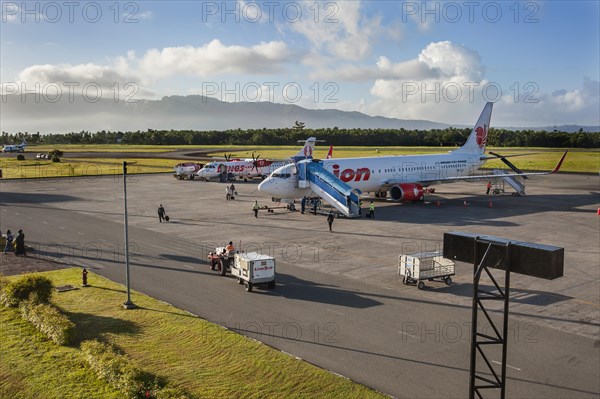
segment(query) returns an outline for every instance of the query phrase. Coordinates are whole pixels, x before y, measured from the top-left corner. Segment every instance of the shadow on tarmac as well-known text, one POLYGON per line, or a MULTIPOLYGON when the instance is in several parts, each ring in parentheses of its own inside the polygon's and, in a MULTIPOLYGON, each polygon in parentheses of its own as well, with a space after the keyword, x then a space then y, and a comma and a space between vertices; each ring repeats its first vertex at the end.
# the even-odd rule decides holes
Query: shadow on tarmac
MULTIPOLYGON (((560 294, 534 290, 528 290, 517 288, 510 288, 510 302, 539 306, 545 306, 573 299, 573 297, 560 294)), ((461 284, 450 286, 446 286, 432 290, 434 292, 449 293, 453 295, 472 298, 473 296, 473 287, 472 283, 461 283, 461 284)), ((497 290, 493 285, 485 285, 479 284, 480 289, 490 292, 497 290)))
POLYGON ((68 195, 58 194, 32 193, 5 192, 3 189, 0 199, 0 203, 5 204, 19 204, 21 207, 23 202, 40 203, 53 203, 75 201, 83 201, 84 199, 77 197, 68 195))
POLYGON ((312 281, 304 280, 288 274, 281 273, 277 273, 277 287, 273 290, 266 291, 256 290, 257 293, 262 292, 277 296, 281 296, 288 299, 308 301, 361 309, 382 305, 379 301, 359 295, 358 293, 345 290, 332 286, 319 284, 312 281))

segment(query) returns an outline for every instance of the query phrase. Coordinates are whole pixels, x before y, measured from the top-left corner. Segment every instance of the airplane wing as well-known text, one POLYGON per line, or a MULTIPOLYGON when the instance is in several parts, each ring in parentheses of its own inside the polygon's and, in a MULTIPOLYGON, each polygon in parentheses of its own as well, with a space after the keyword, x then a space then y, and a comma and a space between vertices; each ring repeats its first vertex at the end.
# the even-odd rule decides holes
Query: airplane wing
MULTIPOLYGON (((552 171, 540 172, 505 173, 501 174, 469 175, 471 176, 443 177, 419 179, 415 179, 414 183, 420 183, 426 185, 437 183, 464 181, 493 180, 494 179, 508 177, 523 177, 554 174, 558 172, 568 152, 567 149, 555 167, 552 171)), ((383 187, 390 187, 402 183, 406 183, 406 181, 401 179, 390 179, 383 182, 383 187)))

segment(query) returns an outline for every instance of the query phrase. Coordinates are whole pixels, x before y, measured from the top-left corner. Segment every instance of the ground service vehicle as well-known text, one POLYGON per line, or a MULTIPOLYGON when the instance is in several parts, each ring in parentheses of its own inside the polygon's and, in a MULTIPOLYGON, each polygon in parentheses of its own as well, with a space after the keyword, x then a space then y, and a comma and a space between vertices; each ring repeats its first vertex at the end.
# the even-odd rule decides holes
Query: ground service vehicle
POLYGON ((399 255, 398 274, 404 276, 403 284, 415 284, 420 290, 426 286, 423 280, 433 281, 435 279, 439 279, 449 285, 453 282, 451 278, 455 273, 455 266, 454 261, 444 258, 440 252, 423 252, 410 255, 399 255))
POLYGON ((234 258, 236 251, 227 251, 225 247, 217 247, 214 252, 210 252, 208 255, 208 260, 211 270, 215 270, 219 272, 220 275, 225 276, 227 271, 230 271, 234 258))
POLYGON ((241 253, 235 253, 234 260, 231 270, 232 275, 236 277, 239 284, 244 284, 246 291, 251 292, 255 285, 264 284, 270 289, 274 289, 276 285, 275 278, 275 259, 266 255, 259 254, 255 252, 245 252, 241 253))
POLYGON ((190 180, 194 180, 197 172, 201 170, 204 165, 200 163, 188 162, 182 163, 177 164, 174 168, 174 177, 179 180, 183 180, 186 179, 190 180))
POLYGON ((246 291, 251 292, 254 286, 265 284, 270 290, 276 287, 275 276, 275 259, 271 257, 253 252, 247 252, 227 251, 225 247, 217 247, 214 252, 209 252, 208 259, 211 270, 217 270, 221 276, 225 276, 228 271, 236 278, 239 284, 244 284, 246 291))

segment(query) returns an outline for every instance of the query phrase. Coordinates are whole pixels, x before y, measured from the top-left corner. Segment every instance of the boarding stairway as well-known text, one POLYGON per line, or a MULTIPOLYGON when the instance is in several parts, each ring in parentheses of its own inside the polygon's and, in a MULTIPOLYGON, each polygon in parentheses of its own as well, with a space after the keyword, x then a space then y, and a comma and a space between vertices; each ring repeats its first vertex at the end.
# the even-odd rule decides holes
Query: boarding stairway
MULTIPOLYGON (((515 177, 513 176, 504 176, 500 178, 508 184, 515 190, 516 194, 517 195, 522 196, 520 195, 525 195, 525 185, 515 177)), ((495 169, 497 170, 493 170, 493 175, 502 175, 507 173, 505 172, 507 171, 495 169)))
POLYGON ((346 217, 353 218, 360 217, 359 196, 361 192, 352 188, 330 172, 323 168, 319 162, 310 159, 301 161, 297 163, 298 179, 299 188, 309 188, 313 192, 335 208, 346 217))

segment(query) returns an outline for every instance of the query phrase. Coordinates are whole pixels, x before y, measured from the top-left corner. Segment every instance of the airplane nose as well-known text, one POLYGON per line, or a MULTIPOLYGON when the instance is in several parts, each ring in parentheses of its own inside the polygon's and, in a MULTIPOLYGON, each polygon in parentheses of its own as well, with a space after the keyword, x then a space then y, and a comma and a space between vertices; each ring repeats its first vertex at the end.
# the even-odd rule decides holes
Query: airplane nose
POLYGON ((270 190, 272 187, 272 183, 271 179, 267 178, 260 183, 258 187, 258 190, 261 191, 268 193, 272 190, 270 190))

